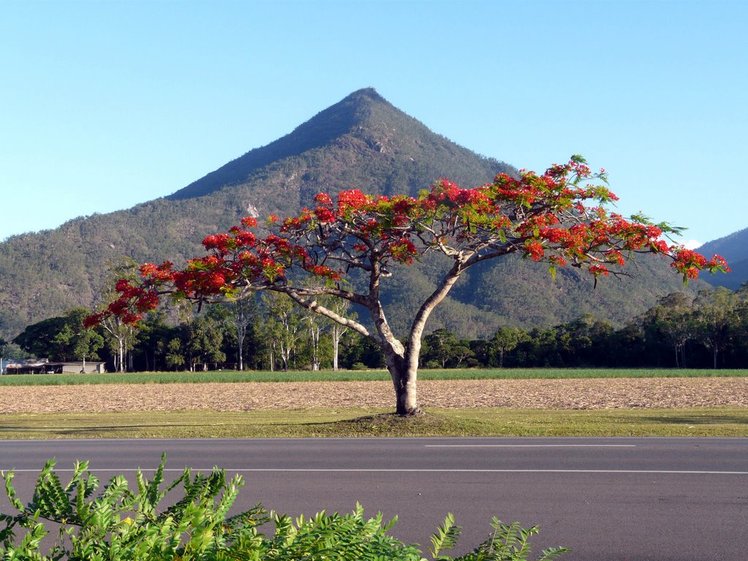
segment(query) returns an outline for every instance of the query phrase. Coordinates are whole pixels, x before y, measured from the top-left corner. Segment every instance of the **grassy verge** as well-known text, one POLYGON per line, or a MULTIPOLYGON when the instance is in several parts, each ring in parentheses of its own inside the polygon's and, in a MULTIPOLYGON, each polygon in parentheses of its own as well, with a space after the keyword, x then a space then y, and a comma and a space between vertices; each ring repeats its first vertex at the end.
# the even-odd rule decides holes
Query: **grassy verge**
POLYGON ((0 415, 0 439, 111 438, 217 438, 325 437, 486 436, 699 436, 748 437, 748 408, 657 409, 564 411, 558 410, 519 410, 479 408, 475 409, 430 409, 424 416, 408 419, 398 418, 383 410, 369 409, 317 409, 218 413, 206 411, 88 414, 54 414, 0 415))
MULTIPOLYGON (((366 371, 322 371, 318 372, 304 371, 280 372, 253 371, 249 372, 226 371, 208 372, 162 372, 110 374, 0 375, 0 386, 27 385, 72 385, 126 383, 156 383, 257 382, 334 381, 390 380, 388 373, 383 370, 366 371)), ((694 377, 748 377, 748 369, 732 370, 660 369, 593 369, 570 368, 566 369, 479 369, 419 370, 419 379, 426 380, 496 379, 551 379, 640 377, 645 378, 694 377)))

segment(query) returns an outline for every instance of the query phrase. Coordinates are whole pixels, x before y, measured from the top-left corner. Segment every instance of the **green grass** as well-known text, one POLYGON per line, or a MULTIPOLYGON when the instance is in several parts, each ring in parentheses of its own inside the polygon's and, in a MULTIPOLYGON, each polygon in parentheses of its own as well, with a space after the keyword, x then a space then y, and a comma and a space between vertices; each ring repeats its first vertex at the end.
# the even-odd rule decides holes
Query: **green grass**
MULTIPOLYGON (((165 372, 106 374, 0 375, 0 385, 68 385, 91 384, 132 383, 191 383, 214 382, 280 382, 303 381, 348 381, 389 380, 389 374, 385 370, 322 372, 303 371, 281 372, 255 371, 165 372)), ((732 370, 660 369, 594 369, 571 368, 567 369, 479 369, 419 370, 419 380, 501 379, 543 379, 653 377, 748 377, 748 369, 732 370)))
POLYGON ((666 436, 748 437, 748 408, 643 409, 627 410, 516 410, 492 408, 462 409, 429 409, 425 415, 412 418, 398 418, 386 410, 357 408, 336 410, 312 409, 286 411, 222 412, 205 411, 86 414, 46 414, 0 415, 0 439, 113 438, 259 438, 282 437, 387 437, 432 436, 666 436))

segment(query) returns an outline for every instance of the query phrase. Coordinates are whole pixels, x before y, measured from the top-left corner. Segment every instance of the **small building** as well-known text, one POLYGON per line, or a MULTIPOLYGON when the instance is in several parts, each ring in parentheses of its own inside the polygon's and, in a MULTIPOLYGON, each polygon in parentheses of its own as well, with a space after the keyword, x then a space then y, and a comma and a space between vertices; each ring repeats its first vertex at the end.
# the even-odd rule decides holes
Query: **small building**
POLYGON ((6 364, 6 374, 51 374, 74 373, 106 373, 105 362, 89 361, 85 361, 85 369, 83 361, 69 362, 51 362, 46 359, 38 359, 6 364))

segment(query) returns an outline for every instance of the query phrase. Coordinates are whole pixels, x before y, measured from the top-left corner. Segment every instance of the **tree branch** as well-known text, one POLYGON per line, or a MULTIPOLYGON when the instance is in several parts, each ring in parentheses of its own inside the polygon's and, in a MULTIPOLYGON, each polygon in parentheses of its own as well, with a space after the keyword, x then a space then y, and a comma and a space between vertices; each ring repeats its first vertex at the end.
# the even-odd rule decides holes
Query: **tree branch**
POLYGON ((290 288, 277 291, 286 293, 290 298, 303 307, 313 312, 328 318, 345 327, 348 327, 367 337, 372 336, 364 325, 358 322, 340 315, 317 303, 316 299, 306 299, 298 292, 290 288))

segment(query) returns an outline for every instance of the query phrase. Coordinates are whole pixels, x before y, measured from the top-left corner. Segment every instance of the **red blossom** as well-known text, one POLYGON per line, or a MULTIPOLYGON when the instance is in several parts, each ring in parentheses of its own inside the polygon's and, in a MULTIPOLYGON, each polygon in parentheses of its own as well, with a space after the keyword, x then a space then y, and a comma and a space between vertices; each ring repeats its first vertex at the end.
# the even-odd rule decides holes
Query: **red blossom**
POLYGON ((538 240, 528 240, 525 244, 525 251, 530 257, 533 261, 540 261, 543 257, 545 252, 542 243, 538 240))
POLYGON ((316 216, 320 223, 331 223, 335 221, 336 217, 334 213, 328 208, 324 207, 317 207, 314 212, 316 216))
POLYGON ((609 276, 609 270, 605 265, 596 264, 589 267, 588 271, 595 276, 609 276))
POLYGON ((369 197, 357 189, 352 189, 354 190, 341 191, 338 196, 338 208, 339 212, 344 212, 349 209, 360 209, 370 202, 369 197))
POLYGON ((314 198, 315 201, 321 205, 325 205, 330 206, 332 205, 332 200, 330 196, 326 193, 320 193, 317 194, 314 198))

